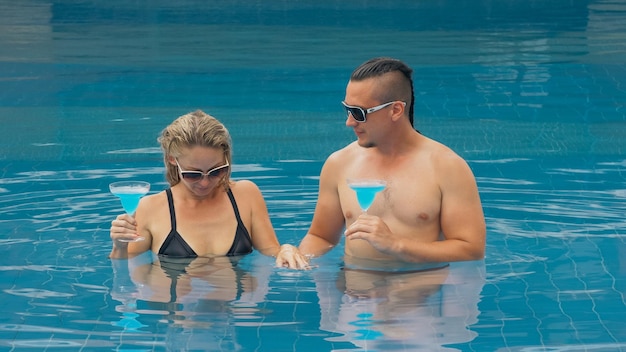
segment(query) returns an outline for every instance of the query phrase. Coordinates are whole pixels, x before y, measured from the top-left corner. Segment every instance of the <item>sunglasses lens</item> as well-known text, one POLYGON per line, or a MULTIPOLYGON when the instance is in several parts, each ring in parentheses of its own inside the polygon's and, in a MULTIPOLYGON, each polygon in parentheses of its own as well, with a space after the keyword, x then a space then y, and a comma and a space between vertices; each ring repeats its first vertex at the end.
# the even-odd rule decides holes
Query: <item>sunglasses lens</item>
POLYGON ((351 115, 356 121, 361 122, 365 121, 365 117, 363 112, 360 108, 352 107, 346 107, 344 106, 345 109, 347 114, 351 115))
POLYGON ((356 121, 362 122, 365 121, 365 116, 363 110, 359 108, 352 108, 351 111, 351 113, 353 117, 356 121))
POLYGON ((182 177, 187 180, 194 180, 192 181, 199 180, 201 177, 202 179, 202 173, 198 172, 182 172, 182 177))

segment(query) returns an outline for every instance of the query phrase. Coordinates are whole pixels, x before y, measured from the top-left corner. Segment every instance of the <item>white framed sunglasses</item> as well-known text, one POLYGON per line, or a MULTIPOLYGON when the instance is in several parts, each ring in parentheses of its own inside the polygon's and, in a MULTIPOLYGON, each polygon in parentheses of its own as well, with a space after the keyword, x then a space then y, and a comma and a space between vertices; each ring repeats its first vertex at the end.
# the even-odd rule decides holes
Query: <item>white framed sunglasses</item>
MULTIPOLYGON (((371 113, 378 111, 391 105, 398 101, 393 101, 369 108, 364 108, 357 106, 349 105, 342 101, 341 103, 345 109, 347 114, 351 116, 358 122, 366 122, 366 114, 371 113)), ((406 102, 400 101, 402 103, 406 106, 406 102)))
POLYGON ((222 177, 228 170, 230 166, 227 160, 226 164, 216 167, 206 172, 197 171, 183 170, 177 160, 176 158, 175 160, 181 176, 185 180, 191 182, 197 182, 204 178, 204 176, 209 178, 214 177, 222 177))

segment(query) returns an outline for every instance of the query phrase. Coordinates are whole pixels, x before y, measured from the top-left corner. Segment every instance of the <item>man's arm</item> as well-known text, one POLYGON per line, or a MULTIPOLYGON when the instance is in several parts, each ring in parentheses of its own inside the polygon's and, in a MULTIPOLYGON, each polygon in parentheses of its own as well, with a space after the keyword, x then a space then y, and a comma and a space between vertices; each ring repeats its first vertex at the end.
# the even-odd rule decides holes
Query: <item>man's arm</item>
POLYGON ((454 242, 451 254, 452 260, 478 260, 484 258, 486 241, 486 227, 484 215, 479 193, 475 178, 468 164, 456 154, 455 157, 444 157, 441 161, 442 169, 446 170, 445 174, 441 179, 442 202, 441 209, 441 227, 445 240, 454 242))
POLYGON ((393 250, 401 259, 409 261, 430 262, 444 262, 476 260, 484 259, 486 238, 486 228, 484 216, 477 185, 473 173, 465 161, 450 150, 440 156, 435 163, 436 172, 440 183, 441 198, 440 225, 444 240, 428 243, 417 243, 410 241, 399 241, 393 250))
POLYGON ((311 226, 308 232, 302 240, 299 246, 300 251, 305 255, 309 255, 318 256, 324 254, 338 244, 342 235, 345 221, 341 207, 337 186, 338 182, 336 169, 337 157, 334 153, 329 158, 324 165, 320 174, 319 189, 318 198, 311 226))

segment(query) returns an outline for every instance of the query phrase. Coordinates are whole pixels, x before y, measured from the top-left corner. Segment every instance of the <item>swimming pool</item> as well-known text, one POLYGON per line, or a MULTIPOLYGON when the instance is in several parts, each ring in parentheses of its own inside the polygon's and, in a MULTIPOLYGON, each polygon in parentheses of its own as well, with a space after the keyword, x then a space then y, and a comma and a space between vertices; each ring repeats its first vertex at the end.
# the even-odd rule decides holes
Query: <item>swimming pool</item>
POLYGON ((2 122, 0 200, 0 298, 0 350, 95 350, 336 351, 355 350, 388 351, 626 351, 626 222, 626 133, 625 4, 613 1, 394 1, 383 4, 337 1, 232 2, 154 1, 148 6, 133 2, 51 2, 32 0, 0 3, 0 118, 2 122), (350 71, 365 59, 380 55, 400 57, 415 69, 416 125, 423 133, 449 145, 468 160, 477 177, 488 226, 487 254, 484 262, 455 263, 448 268, 406 276, 359 275, 342 269, 342 246, 315 261, 316 269, 302 273, 272 267, 272 260, 255 253, 237 261, 223 260, 165 264, 169 271, 143 264, 144 256, 130 263, 109 261, 108 223, 122 211, 118 201, 107 191, 108 182, 130 178, 150 181, 155 192, 166 187, 155 136, 175 117, 199 107, 216 116, 230 129, 234 143, 234 178, 252 178, 263 191, 280 241, 297 245, 309 225, 316 199, 317 175, 327 154, 353 140, 339 107, 350 71))

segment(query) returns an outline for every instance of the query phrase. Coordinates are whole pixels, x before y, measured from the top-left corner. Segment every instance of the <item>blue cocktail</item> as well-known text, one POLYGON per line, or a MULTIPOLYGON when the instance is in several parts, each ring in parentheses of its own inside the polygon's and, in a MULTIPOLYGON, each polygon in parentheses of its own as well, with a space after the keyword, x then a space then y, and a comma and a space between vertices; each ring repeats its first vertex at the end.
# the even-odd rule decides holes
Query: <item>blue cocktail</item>
POLYGON ((362 210, 366 212, 374 201, 377 194, 381 191, 386 187, 386 181, 382 180, 372 179, 349 179, 348 182, 349 187, 355 191, 357 196, 357 199, 362 210))
MULTIPOLYGON (((142 197, 150 191, 150 185, 148 182, 138 181, 120 181, 109 184, 110 192, 119 198, 126 213, 132 216, 135 212, 142 197)), ((143 237, 137 237, 133 242, 143 240, 143 237)), ((132 242, 127 240, 126 242, 132 242)))

